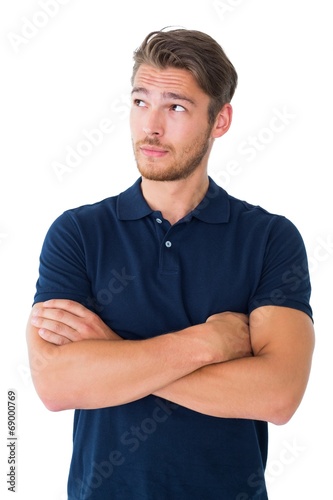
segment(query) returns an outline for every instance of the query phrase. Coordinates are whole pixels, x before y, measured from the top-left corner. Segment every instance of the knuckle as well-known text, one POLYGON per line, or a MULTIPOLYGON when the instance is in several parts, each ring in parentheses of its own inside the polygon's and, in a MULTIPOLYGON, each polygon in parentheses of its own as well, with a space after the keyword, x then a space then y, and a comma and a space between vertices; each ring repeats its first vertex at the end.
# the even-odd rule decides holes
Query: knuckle
POLYGON ((90 325, 90 323, 93 324, 99 321, 100 319, 98 315, 89 310, 87 310, 86 316, 86 320, 90 325))
POLYGON ((81 334, 83 338, 89 338, 91 330, 91 329, 90 325, 87 324, 83 324, 80 329, 81 334))
POLYGON ((59 309, 54 309, 56 310, 52 311, 52 317, 56 320, 60 322, 64 319, 65 312, 59 309))
POLYGON ((67 338, 63 337, 59 337, 58 345, 64 345, 68 343, 69 342, 67 338))
POLYGON ((63 329, 63 324, 56 321, 55 320, 53 327, 54 333, 59 334, 61 335, 63 331, 64 327, 63 329))

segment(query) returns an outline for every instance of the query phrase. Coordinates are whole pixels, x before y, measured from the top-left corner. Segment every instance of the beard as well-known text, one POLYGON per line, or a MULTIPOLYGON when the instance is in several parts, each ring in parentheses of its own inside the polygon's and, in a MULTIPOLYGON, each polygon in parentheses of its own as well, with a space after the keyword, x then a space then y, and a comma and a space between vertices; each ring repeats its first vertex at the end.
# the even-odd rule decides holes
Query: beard
POLYGON ((158 138, 151 138, 147 137, 142 141, 137 142, 133 147, 138 170, 143 177, 149 180, 158 181, 176 181, 188 178, 197 168, 201 164, 209 149, 210 145, 209 139, 212 127, 208 127, 208 129, 192 143, 186 146, 178 155, 172 145, 162 144, 158 138), (167 158, 165 159, 143 157, 140 147, 145 146, 153 146, 162 148, 168 152, 167 158))

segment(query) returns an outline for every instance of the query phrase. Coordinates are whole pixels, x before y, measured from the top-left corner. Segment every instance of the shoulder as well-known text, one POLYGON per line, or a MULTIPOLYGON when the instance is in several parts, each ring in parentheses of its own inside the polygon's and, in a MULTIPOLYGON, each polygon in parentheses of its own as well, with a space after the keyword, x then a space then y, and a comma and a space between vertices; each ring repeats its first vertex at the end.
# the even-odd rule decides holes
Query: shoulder
POLYGON ((64 212, 63 216, 79 220, 83 220, 99 218, 102 216, 116 214, 117 206, 117 202, 119 195, 109 197, 91 204, 87 204, 72 208, 69 209, 64 212))
POLYGON ((220 211, 225 210, 229 213, 225 220, 228 232, 234 236, 232 241, 236 241, 239 246, 253 252, 258 256, 259 254, 263 260, 268 256, 275 258, 284 253, 290 256, 298 254, 304 259, 306 253, 303 239, 296 225, 291 220, 281 213, 275 213, 266 209, 261 206, 233 196, 219 186, 215 185, 216 191, 219 195, 216 199, 220 198, 221 202, 214 207, 220 211))
POLYGON ((100 228, 104 230, 112 224, 113 227, 118 226, 121 220, 129 220, 139 218, 147 213, 151 211, 143 198, 140 186, 140 178, 132 186, 118 194, 90 204, 86 204, 75 208, 68 209, 57 219, 57 223, 69 224, 69 221, 78 227, 96 229, 100 228))
POLYGON ((283 214, 271 212, 259 205, 252 204, 244 200, 239 199, 227 194, 230 205, 230 217, 229 222, 239 228, 243 228, 246 233, 252 231, 257 232, 268 237, 285 238, 288 240, 291 237, 295 237, 301 240, 301 236, 295 224, 283 214))
POLYGON ((53 220, 48 229, 45 235, 42 250, 42 255, 52 254, 56 253, 60 255, 66 253, 83 255, 88 248, 96 247, 96 242, 103 240, 103 235, 111 234, 109 230, 110 226, 115 227, 116 214, 116 201, 117 197, 111 197, 91 204, 88 204, 72 208, 66 210, 53 220))
POLYGON ((206 205, 211 204, 211 214, 213 210, 219 215, 223 212, 225 217, 221 222, 226 222, 238 224, 242 221, 246 221, 247 224, 261 224, 266 225, 270 223, 279 223, 288 225, 288 221, 284 215, 271 212, 257 204, 251 203, 243 199, 237 198, 218 185, 210 177, 210 186, 206 198, 206 205))
POLYGON ((261 220, 266 222, 273 219, 278 218, 284 218, 283 214, 279 214, 271 212, 259 205, 254 204, 242 199, 237 198, 226 192, 230 205, 230 213, 235 216, 239 215, 244 216, 249 219, 251 218, 261 220))

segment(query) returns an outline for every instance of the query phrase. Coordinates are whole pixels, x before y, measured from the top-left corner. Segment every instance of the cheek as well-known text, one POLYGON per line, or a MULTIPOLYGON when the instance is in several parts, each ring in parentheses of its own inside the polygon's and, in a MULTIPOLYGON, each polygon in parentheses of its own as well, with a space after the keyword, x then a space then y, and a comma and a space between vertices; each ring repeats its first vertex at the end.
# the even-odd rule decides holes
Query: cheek
POLYGON ((180 145, 184 149, 192 149, 196 147, 198 143, 202 142, 203 137, 203 133, 202 129, 197 128, 192 125, 192 127, 184 127, 174 128, 172 134, 176 144, 180 145))

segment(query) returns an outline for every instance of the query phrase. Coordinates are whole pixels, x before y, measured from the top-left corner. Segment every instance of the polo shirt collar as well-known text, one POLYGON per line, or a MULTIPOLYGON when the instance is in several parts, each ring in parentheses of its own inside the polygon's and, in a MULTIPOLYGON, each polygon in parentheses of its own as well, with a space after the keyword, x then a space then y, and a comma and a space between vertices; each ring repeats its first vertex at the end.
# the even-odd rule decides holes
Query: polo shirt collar
POLYGON ((132 186, 118 196, 117 207, 117 213, 119 220, 137 220, 142 218, 148 215, 153 212, 145 200, 142 194, 141 187, 141 178, 139 178, 132 186))
POLYGON ((229 197, 226 191, 219 186, 209 177, 209 187, 205 196, 198 206, 191 212, 192 216, 206 223, 226 223, 229 221, 230 213, 230 206, 229 197))
MULTIPOLYGON (((219 186, 209 177, 209 188, 204 198, 198 206, 189 214, 185 217, 186 221, 193 217, 207 223, 225 223, 229 221, 230 213, 230 207, 229 198, 227 192, 219 186)), ((117 215, 120 220, 137 220, 147 216, 153 212, 142 195, 141 186, 141 177, 131 187, 119 194, 117 205, 117 215)))

